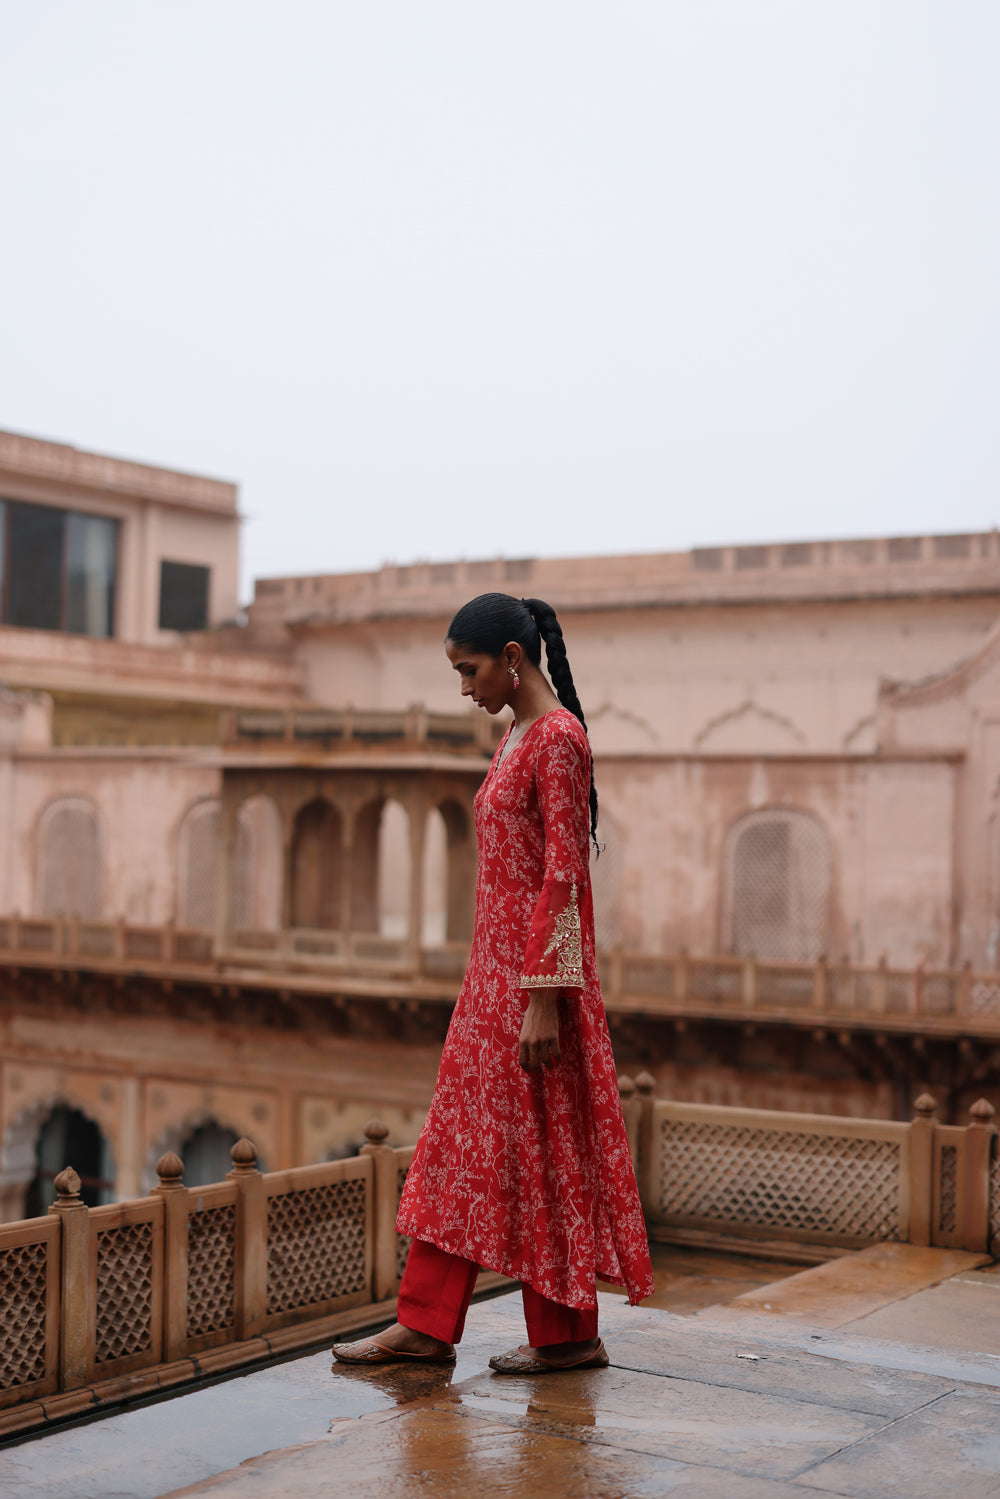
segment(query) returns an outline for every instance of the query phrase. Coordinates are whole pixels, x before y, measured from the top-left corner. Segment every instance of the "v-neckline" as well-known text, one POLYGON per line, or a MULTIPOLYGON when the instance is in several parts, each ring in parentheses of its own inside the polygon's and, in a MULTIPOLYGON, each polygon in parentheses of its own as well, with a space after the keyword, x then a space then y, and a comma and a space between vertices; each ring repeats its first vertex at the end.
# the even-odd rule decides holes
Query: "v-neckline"
POLYGON ((565 710, 560 703, 556 708, 548 710, 530 723, 509 751, 504 750, 514 727, 513 722, 508 728, 497 752, 497 757, 491 765, 488 779, 493 779, 499 772, 503 764, 507 763, 511 755, 527 740, 535 726, 553 713, 565 710))

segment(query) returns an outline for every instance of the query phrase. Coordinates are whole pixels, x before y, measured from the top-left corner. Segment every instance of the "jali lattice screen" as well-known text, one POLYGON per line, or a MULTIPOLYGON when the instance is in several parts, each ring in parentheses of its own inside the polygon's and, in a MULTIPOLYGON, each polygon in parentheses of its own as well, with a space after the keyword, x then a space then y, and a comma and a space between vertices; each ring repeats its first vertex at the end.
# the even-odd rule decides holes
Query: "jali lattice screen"
POLYGON ((666 1120, 660 1122, 659 1201, 660 1213, 789 1232, 802 1231, 881 1240, 898 1238, 900 1147, 895 1141, 805 1133, 702 1122, 666 1120))
POLYGON ((366 1286, 366 1180, 356 1179, 272 1197, 268 1204, 267 1315, 271 1315, 365 1290, 366 1286))

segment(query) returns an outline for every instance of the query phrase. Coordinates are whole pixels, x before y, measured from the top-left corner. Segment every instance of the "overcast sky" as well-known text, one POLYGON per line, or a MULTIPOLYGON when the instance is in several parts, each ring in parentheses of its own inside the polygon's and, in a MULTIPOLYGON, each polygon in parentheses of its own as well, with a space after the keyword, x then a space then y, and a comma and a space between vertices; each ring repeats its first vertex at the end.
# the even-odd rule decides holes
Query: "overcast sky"
POLYGON ((0 269, 0 426, 238 481, 242 491, 245 575, 345 570, 416 558, 663 550, 721 541, 991 527, 1000 517, 1000 194, 1000 5, 994 0, 438 0, 0 0, 0 269))

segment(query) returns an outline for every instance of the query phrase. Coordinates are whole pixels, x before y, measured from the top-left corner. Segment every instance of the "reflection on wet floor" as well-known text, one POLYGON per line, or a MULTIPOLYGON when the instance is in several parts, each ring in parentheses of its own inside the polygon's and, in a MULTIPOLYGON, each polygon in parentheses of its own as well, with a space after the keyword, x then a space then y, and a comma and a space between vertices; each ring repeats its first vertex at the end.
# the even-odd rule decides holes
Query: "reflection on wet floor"
MULTIPOLYGON (((524 1341, 519 1295, 515 1294, 476 1304, 455 1366, 333 1366, 328 1352, 306 1356, 179 1395, 170 1400, 109 1416, 91 1425, 57 1431, 0 1452, 0 1493, 27 1499, 105 1499, 111 1495, 150 1499, 233 1467, 258 1454, 346 1431, 358 1417, 392 1416, 401 1406, 447 1402, 452 1415, 442 1412, 404 1440, 427 1446, 427 1462, 446 1428, 456 1454, 468 1438, 480 1453, 494 1441, 516 1468, 529 1471, 537 1439, 530 1431, 473 1434, 466 1418, 480 1409, 490 1420, 519 1408, 528 1429, 549 1419, 544 1413, 555 1393, 548 1394, 534 1382, 483 1374, 489 1356, 524 1341)), ((653 1249, 657 1291, 650 1304, 687 1315, 709 1305, 727 1302, 744 1291, 795 1271, 796 1266, 658 1246, 653 1249)), ((594 1409, 586 1398, 588 1374, 557 1376, 566 1392, 575 1391, 573 1422, 583 1430, 594 1424, 594 1409)), ((614 1341, 643 1319, 615 1299, 609 1305, 626 1318, 614 1341)))
MULTIPOLYGON (((653 1296, 644 1301, 643 1306, 668 1310, 678 1315, 690 1315, 714 1305, 725 1304, 742 1294, 799 1272, 804 1267, 799 1263, 654 1243, 650 1245, 656 1289, 653 1296)), ((599 1290, 603 1293, 625 1295, 619 1288, 599 1282, 599 1290)))

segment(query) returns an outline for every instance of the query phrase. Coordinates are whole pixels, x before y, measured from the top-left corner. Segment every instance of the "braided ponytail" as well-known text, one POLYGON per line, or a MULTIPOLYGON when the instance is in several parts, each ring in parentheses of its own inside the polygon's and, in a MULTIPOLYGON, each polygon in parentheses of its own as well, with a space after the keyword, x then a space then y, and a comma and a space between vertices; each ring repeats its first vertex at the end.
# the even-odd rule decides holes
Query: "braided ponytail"
MULTIPOLYGON (((582 707, 576 690, 568 660, 563 633, 554 609, 544 601, 532 598, 520 600, 530 614, 546 647, 546 660, 549 677, 560 703, 578 719, 587 733, 587 726, 582 707)), ((598 819, 598 802, 592 763, 589 802, 590 807, 591 839, 599 857, 600 847, 596 835, 598 819)))
MULTIPOLYGON (((586 733, 587 726, 568 662, 563 634, 554 610, 547 602, 537 599, 518 599, 503 593, 489 593, 477 597, 462 607, 451 620, 446 638, 497 658, 508 642, 515 641, 521 645, 532 664, 539 667, 541 660, 541 642, 545 643, 549 677, 560 703, 578 718, 586 733)), ((602 850, 596 836, 598 817, 598 803, 591 764, 590 809, 591 838, 598 856, 602 850)))

